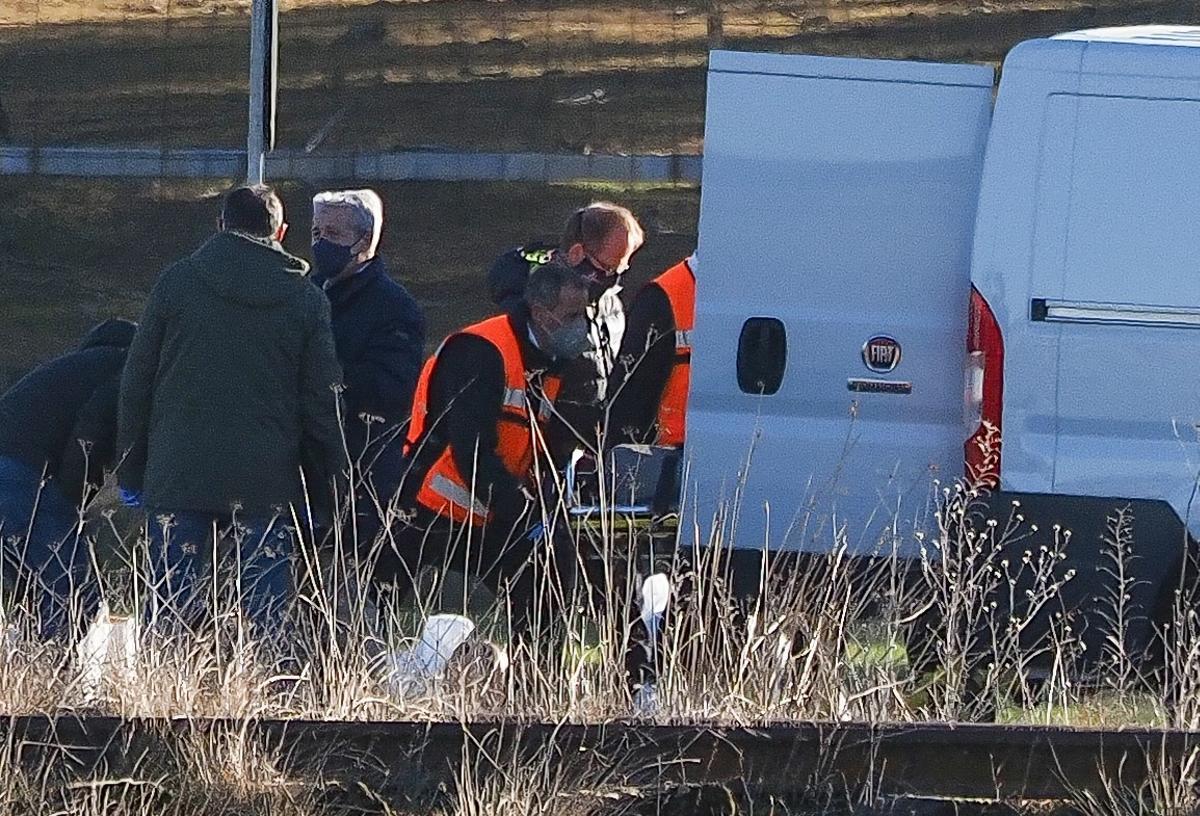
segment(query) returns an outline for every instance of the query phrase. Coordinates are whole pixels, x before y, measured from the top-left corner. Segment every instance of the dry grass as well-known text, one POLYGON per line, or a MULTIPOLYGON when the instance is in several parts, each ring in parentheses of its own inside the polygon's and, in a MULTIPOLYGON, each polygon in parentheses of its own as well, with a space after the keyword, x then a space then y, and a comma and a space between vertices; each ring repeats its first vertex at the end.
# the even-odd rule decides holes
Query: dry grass
MULTIPOLYGON (((1006 721, 1115 727, 1136 723, 1197 727, 1193 684, 1200 675, 1200 630, 1195 613, 1181 608, 1169 662, 1181 692, 1172 708, 1122 645, 1120 596, 1112 603, 1112 652, 1085 676, 1077 670, 1078 645, 1069 616, 1045 615, 1073 575, 1060 568, 1070 536, 1056 530, 1045 547, 1030 546, 1032 532, 1014 504, 1007 518, 979 524, 980 492, 948 485, 934 490, 938 526, 923 538, 916 565, 887 556, 899 542, 881 539, 880 556, 867 570, 840 547, 797 568, 783 557, 764 555, 758 593, 748 600, 734 596, 726 546, 736 514, 723 514, 705 534, 694 526, 656 562, 672 576, 677 591, 659 648, 658 710, 642 715, 652 722, 752 724, 789 720, 964 721, 998 716, 1006 721), (1031 638, 1035 620, 1050 620, 1044 631, 1031 638)), ((440 593, 431 585, 406 607, 377 603, 364 588, 369 557, 347 540, 317 542, 305 533, 299 560, 315 575, 301 586, 292 636, 284 643, 259 640, 240 615, 230 586, 212 585, 217 604, 212 620, 197 630, 142 633, 134 660, 107 664, 100 687, 88 687, 72 649, 36 642, 31 612, 14 597, 5 604, 8 635, 0 667, 0 711, 10 715, 78 708, 130 717, 462 721, 508 718, 562 723, 607 721, 632 715, 621 659, 631 635, 629 607, 612 599, 633 597, 641 580, 620 564, 639 561, 637 535, 617 517, 567 531, 559 506, 550 505, 544 521, 562 530, 567 553, 597 547, 610 574, 605 604, 585 579, 569 588, 560 631, 567 645, 511 652, 507 666, 478 642, 416 696, 398 697, 387 685, 384 655, 408 643, 420 619, 438 610, 461 611, 462 592, 440 593)), ((0 813, 329 813, 350 805, 330 793, 326 778, 283 770, 282 756, 236 727, 185 738, 174 752, 113 776, 102 769, 85 778, 52 765, 0 774, 0 813)), ((461 778, 439 803, 447 814, 607 814, 644 808, 655 786, 618 759, 574 766, 475 743, 462 763, 461 778)), ((1193 769, 1163 766, 1146 790, 1081 791, 1077 803, 1084 816, 1194 814, 1193 769)), ((109 592, 124 607, 136 598, 142 538, 104 508, 101 496, 88 511, 107 519, 107 534, 119 537, 130 580, 116 580, 109 592)), ((469 603, 488 636, 503 647, 507 622, 502 602, 488 614, 477 597, 469 603)), ((1119 579, 1130 544, 1121 518, 1112 520, 1113 575, 1119 579)), ((378 813, 400 813, 410 805, 358 790, 378 813)), ((13 745, 0 763, 17 761, 13 745)))
POLYGON ((694 796, 681 803, 656 782, 653 770, 615 757, 584 756, 567 765, 552 748, 519 754, 503 746, 497 733, 466 744, 453 781, 445 790, 426 790, 418 780, 410 787, 386 784, 366 766, 352 776, 329 774, 318 762, 302 767, 255 737, 234 727, 155 740, 156 752, 139 752, 135 759, 83 766, 67 752, 41 749, 35 762, 28 761, 31 745, 0 745, 0 813, 4 816, 102 816, 326 816, 330 814, 396 816, 423 814, 452 816, 639 816, 728 812, 693 809, 694 796))
MULTIPOLYGON (((124 0, 13 0, 0 13, 0 25, 123 22, 246 16, 249 12, 250 0, 124 0)), ((806 20, 828 23, 870 22, 910 14, 964 14, 981 9, 981 5, 970 0, 900 0, 896 2, 873 2, 869 0, 827 0, 802 4, 768 4, 733 0, 717 4, 725 18, 725 27, 774 25, 788 32, 806 20)), ((504 33, 526 39, 540 34, 545 14, 558 14, 568 21, 563 30, 598 27, 598 36, 629 34, 630 8, 617 4, 599 4, 589 12, 570 0, 550 1, 531 6, 513 5, 484 14, 477 10, 461 16, 479 17, 481 24, 493 19, 493 28, 481 27, 480 43, 504 33), (502 14, 511 22, 502 30, 498 24, 502 14)), ((700 40, 707 37, 706 8, 686 5, 659 8, 647 3, 644 12, 666 11, 675 18, 674 28, 700 40)), ((354 8, 371 5, 370 0, 282 0, 280 13, 354 8)), ((1002 0, 990 3, 992 12, 1001 7, 1035 10, 1077 7, 1076 0, 1002 0)), ((437 37, 431 31, 411 30, 401 45, 434 45, 454 42, 453 31, 444 31, 437 37)), ((392 4, 418 12, 420 3, 400 1, 392 4)))
MULTIPOLYGON (((1016 42, 1076 28, 1152 22, 1200 23, 1196 5, 1188 0, 922 0, 916 2, 860 0, 738 0, 734 2, 489 2, 445 0, 438 2, 302 2, 288 8, 280 24, 279 145, 299 149, 319 141, 319 150, 391 150, 433 145, 472 150, 696 153, 703 135, 706 58, 712 48, 997 64, 1016 42), (598 88, 602 101, 587 101, 598 88)), ((18 0, 0 5, 0 91, 11 141, 20 144, 243 147, 245 143, 246 3, 220 0, 131 0, 18 0)))
MULTIPOLYGON (((1078 9, 1079 0, 993 0, 985 5, 973 0, 833 0, 799 3, 766 3, 735 0, 710 5, 722 13, 726 33, 744 28, 778 34, 789 34, 805 23, 819 25, 875 22, 910 15, 965 15, 976 11, 1078 9)), ((663 34, 652 25, 632 32, 630 19, 637 21, 637 9, 619 4, 599 4, 589 10, 570 0, 550 1, 533 7, 514 5, 485 13, 464 4, 451 4, 457 13, 445 17, 475 20, 479 44, 503 35, 526 41, 543 35, 546 15, 553 14, 562 20, 561 28, 564 33, 590 34, 597 39, 628 41, 630 34, 656 44, 663 34)), ((247 16, 250 0, 124 0, 13 0, 0 11, 0 25, 22 25, 207 19, 247 16)), ((647 4, 641 9, 647 21, 663 20, 676 39, 708 41, 708 9, 703 5, 671 5, 647 4)), ((439 32, 420 28, 397 34, 396 45, 423 46, 442 45, 461 41, 452 25, 439 32)), ((347 10, 371 5, 371 0, 282 0, 280 12, 347 10)), ((401 0, 392 4, 420 16, 430 16, 422 3, 401 0)))
MULTIPOLYGON (((1060 608, 1061 591, 1076 576, 1065 565, 1070 533, 1029 529, 1015 503, 1007 517, 980 522, 982 494, 960 486, 944 486, 935 493, 937 528, 919 536, 920 557, 910 561, 892 556, 901 542, 885 537, 872 561, 847 557, 845 543, 835 536, 830 553, 798 562, 782 554, 763 553, 758 589, 748 598, 734 595, 729 540, 735 513, 682 532, 678 547, 659 538, 654 570, 668 573, 676 591, 658 651, 663 722, 761 723, 776 720, 967 721, 1001 714, 1010 721, 1125 725, 1132 721, 1192 726, 1198 716, 1190 688, 1200 677, 1195 612, 1181 613, 1168 661, 1182 702, 1168 713, 1154 698, 1159 690, 1124 646, 1130 613, 1116 592, 1107 624, 1111 651, 1081 674, 1078 620, 1060 608), (1103 689, 1108 703, 1094 706, 1096 688, 1103 689)), ((123 716, 302 717, 316 719, 476 719, 503 716, 590 723, 628 716, 630 700, 622 665, 643 577, 650 571, 644 534, 611 514, 602 523, 570 524, 561 505, 549 504, 541 512, 557 544, 542 556, 558 559, 574 577, 561 591, 553 634, 510 656, 506 670, 490 660, 440 679, 433 694, 398 700, 386 692, 381 658, 415 636, 419 620, 437 611, 462 611, 464 598, 487 636, 503 645, 509 628, 504 597, 490 612, 477 595, 427 582, 416 600, 399 607, 369 590, 373 554, 393 543, 388 535, 364 545, 300 530, 297 560, 302 580, 288 638, 263 640, 240 615, 234 587, 211 575, 204 594, 216 603, 210 620, 197 628, 143 631, 133 664, 112 670, 96 698, 85 701, 74 652, 57 643, 36 643, 31 610, 17 598, 6 598, 7 641, 0 676, 0 712, 29 713, 84 703, 123 716), (596 563, 572 562, 585 551, 599 554, 596 563)), ((140 526, 123 526, 101 495, 89 510, 107 556, 106 589, 115 608, 130 609, 146 592, 140 572, 148 560, 140 526)), ((1130 549, 1122 519, 1115 519, 1112 558, 1117 589, 1130 549)), ((398 512, 388 497, 372 497, 383 512, 398 512)))

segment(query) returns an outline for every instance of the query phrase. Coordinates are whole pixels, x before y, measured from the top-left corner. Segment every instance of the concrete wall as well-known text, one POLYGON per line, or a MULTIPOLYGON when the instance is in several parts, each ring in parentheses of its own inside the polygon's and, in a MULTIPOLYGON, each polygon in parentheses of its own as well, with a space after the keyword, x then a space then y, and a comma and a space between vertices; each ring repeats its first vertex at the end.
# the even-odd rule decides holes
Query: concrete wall
MULTIPOLYGON (((309 154, 302 151, 278 150, 267 156, 266 175, 270 179, 341 180, 492 181, 563 182, 578 181, 699 183, 702 162, 699 155, 583 155, 544 153, 479 153, 407 151, 385 153, 309 154)), ((245 177, 245 153, 236 150, 72 147, 0 147, 0 175, 31 175, 88 177, 236 178, 245 177)))

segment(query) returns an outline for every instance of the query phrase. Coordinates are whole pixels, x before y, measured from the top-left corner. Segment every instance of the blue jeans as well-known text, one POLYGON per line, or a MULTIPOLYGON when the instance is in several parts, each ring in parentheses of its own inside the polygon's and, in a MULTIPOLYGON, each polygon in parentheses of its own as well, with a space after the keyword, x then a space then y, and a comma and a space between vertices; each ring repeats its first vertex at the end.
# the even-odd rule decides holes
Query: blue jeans
POLYGON ((0 456, 0 536, 3 540, 3 565, 6 578, 14 582, 20 592, 30 592, 36 596, 39 632, 44 639, 59 635, 73 623, 81 624, 94 614, 100 597, 92 577, 91 560, 86 541, 78 530, 79 511, 54 483, 41 484, 42 472, 19 460, 0 456))
POLYGON ((173 621, 190 627, 199 622, 207 600, 215 595, 226 600, 235 596, 247 618, 263 631, 279 631, 287 621, 288 605, 294 593, 292 562, 295 549, 295 534, 289 518, 277 516, 221 516, 195 511, 149 510, 150 562, 153 585, 146 611, 147 623, 156 624, 173 621))

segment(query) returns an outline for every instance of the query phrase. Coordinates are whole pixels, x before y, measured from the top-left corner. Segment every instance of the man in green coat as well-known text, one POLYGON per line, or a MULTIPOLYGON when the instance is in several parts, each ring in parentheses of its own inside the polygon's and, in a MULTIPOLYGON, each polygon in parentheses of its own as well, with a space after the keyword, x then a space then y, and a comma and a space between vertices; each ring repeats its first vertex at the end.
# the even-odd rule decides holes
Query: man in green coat
POLYGON ((188 257, 165 269, 151 292, 123 374, 119 411, 119 449, 127 455, 118 472, 124 495, 146 506, 151 534, 152 618, 168 614, 190 623, 200 599, 210 594, 196 579, 201 569, 212 561, 214 530, 235 543, 242 604, 251 620, 263 626, 278 625, 292 592, 293 510, 302 518, 311 504, 322 506, 345 463, 338 408, 341 374, 336 357, 328 299, 306 280, 308 264, 286 253, 279 242, 286 231, 281 201, 268 186, 235 188, 224 200, 219 232, 188 257))

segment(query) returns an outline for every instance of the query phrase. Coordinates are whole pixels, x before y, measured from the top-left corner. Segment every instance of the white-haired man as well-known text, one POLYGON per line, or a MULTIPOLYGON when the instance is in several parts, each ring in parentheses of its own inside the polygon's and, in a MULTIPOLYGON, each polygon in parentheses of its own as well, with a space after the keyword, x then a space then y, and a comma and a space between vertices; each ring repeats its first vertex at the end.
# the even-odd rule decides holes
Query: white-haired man
POLYGON ((398 450, 397 428, 408 419, 415 387, 423 364, 425 324, 423 313, 409 292, 389 275, 384 259, 377 255, 383 224, 383 203, 373 190, 323 191, 313 198, 312 253, 315 268, 313 279, 328 295, 338 359, 344 372, 346 414, 345 429, 351 459, 365 468, 381 462, 387 442, 395 442, 391 449, 398 450))

